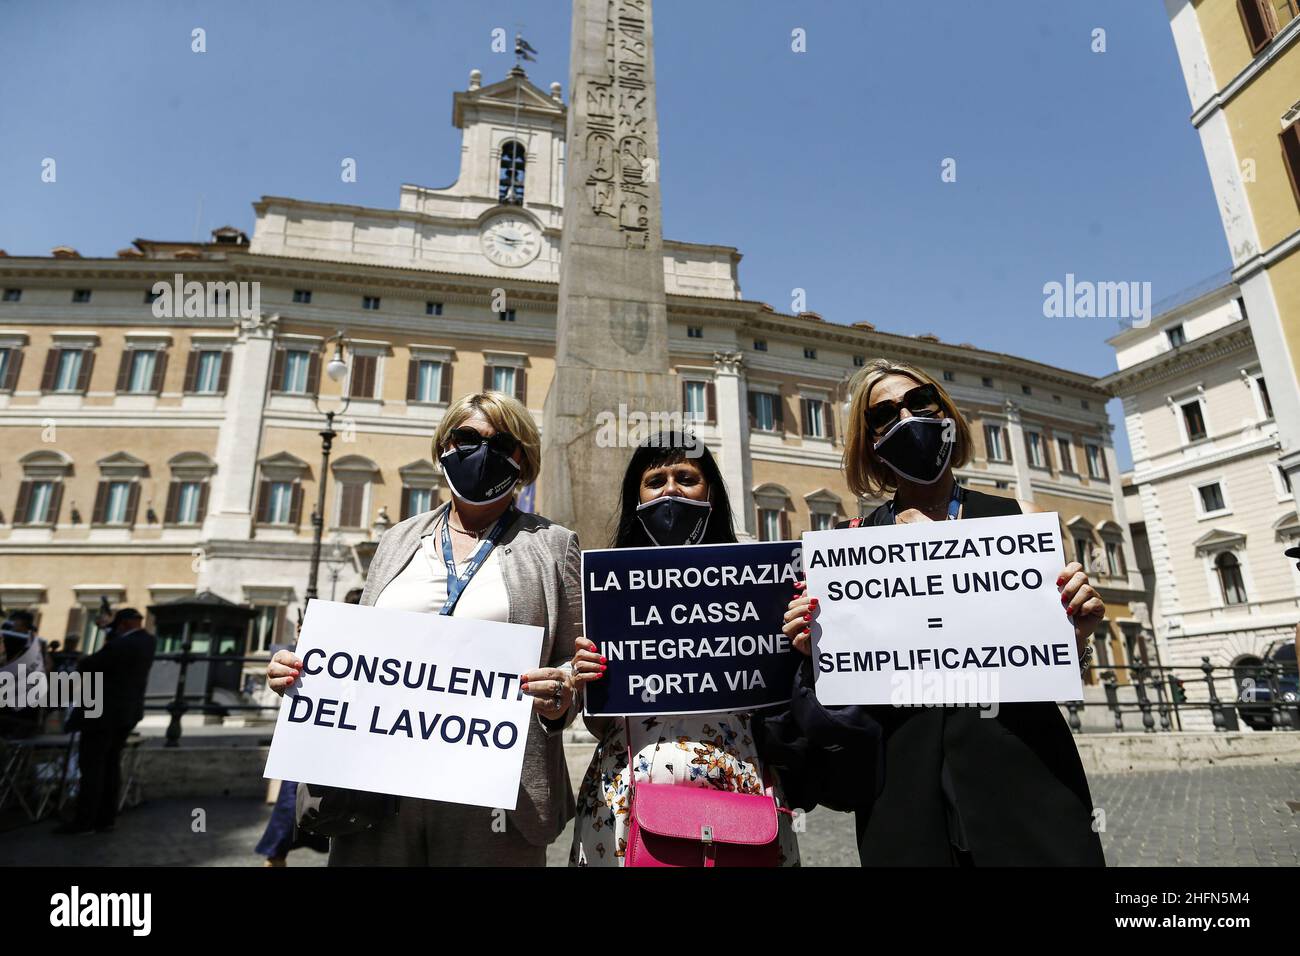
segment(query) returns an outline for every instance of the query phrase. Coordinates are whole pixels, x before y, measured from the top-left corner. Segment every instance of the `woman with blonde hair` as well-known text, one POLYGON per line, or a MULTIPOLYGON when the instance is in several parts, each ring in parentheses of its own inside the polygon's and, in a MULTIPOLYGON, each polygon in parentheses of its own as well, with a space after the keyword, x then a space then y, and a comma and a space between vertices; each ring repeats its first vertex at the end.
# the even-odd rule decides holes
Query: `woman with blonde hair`
MULTIPOLYGON (((562 832, 575 809, 563 752, 562 731, 574 718, 573 695, 583 678, 575 678, 570 663, 581 628, 580 550, 576 534, 536 514, 523 513, 514 506, 515 491, 535 480, 540 470, 540 437, 531 413, 515 398, 488 390, 459 399, 448 407, 432 441, 433 458, 439 462, 452 498, 448 503, 400 522, 381 536, 360 601, 361 605, 538 626, 545 629, 539 667, 521 676, 524 692, 533 696, 537 720, 528 729, 517 809, 506 813, 504 828, 493 809, 401 797, 396 810, 368 828, 332 838, 329 865, 453 866, 458 865, 545 865, 546 847, 562 832)), ((268 666, 268 685, 280 695, 297 680, 303 663, 290 651, 280 651, 268 666)))
MULTIPOLYGON (((816 778, 805 783, 812 798, 833 807, 855 810, 860 857, 863 865, 993 866, 1000 865, 1105 865, 1100 842, 1092 826, 1092 805, 1086 777, 1070 731, 1054 702, 1004 703, 994 709, 954 706, 924 707, 823 707, 817 702, 810 661, 805 663, 797 680, 790 715, 809 753, 803 772, 816 778), (850 759, 857 769, 851 773, 824 772, 831 752, 840 766, 850 759)), ((1041 511, 1031 503, 963 488, 952 473, 972 457, 970 428, 943 387, 923 370, 882 358, 867 365, 852 379, 844 467, 850 491, 862 497, 890 497, 865 518, 839 525, 861 527, 863 535, 882 525, 1009 515, 1041 511)), ((1105 615, 1105 606, 1079 563, 1064 566, 1056 581, 1064 613, 1073 624, 1083 667, 1091 661, 1089 638, 1105 615)), ((801 582, 785 616, 784 630, 801 652, 808 654, 818 600, 808 597, 801 582)))

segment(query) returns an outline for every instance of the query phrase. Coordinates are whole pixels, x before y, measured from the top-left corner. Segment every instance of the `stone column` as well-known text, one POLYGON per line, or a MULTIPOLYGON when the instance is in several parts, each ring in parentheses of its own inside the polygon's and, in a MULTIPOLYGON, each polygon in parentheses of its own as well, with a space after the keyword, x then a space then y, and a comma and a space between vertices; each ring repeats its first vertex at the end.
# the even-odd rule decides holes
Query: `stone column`
POLYGON ((613 528, 619 487, 629 450, 598 439, 625 413, 640 412, 657 417, 678 410, 669 378, 651 0, 573 0, 570 99, 567 121, 567 148, 554 378, 544 406, 543 468, 539 491, 542 514, 577 531, 589 547, 607 541, 613 528))
POLYGON ((750 541, 755 535, 755 516, 752 491, 752 464, 750 449, 747 390, 743 367, 743 355, 739 352, 716 352, 714 356, 717 427, 720 450, 718 463, 728 490, 737 539, 750 541))
POLYGON ((260 316, 240 325, 238 342, 232 347, 231 368, 225 400, 225 414, 218 438, 216 452, 217 467, 212 482, 208 512, 203 531, 204 540, 248 540, 251 536, 258 453, 261 447, 261 436, 278 314, 268 318, 260 316))

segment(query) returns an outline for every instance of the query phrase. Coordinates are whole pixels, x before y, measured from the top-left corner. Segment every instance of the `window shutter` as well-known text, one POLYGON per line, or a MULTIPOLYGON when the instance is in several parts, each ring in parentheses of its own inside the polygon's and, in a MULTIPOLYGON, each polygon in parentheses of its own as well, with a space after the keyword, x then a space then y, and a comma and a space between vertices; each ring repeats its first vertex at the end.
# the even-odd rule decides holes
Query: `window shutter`
POLYGON ((276 392, 283 391, 286 356, 286 350, 282 347, 276 347, 273 359, 271 385, 271 391, 276 392))
POLYGON ((95 360, 95 350, 87 348, 82 351, 82 359, 76 386, 76 391, 83 393, 86 391, 90 382, 95 360))
POLYGON ((164 515, 163 522, 166 527, 176 523, 179 494, 181 485, 180 482, 174 480, 169 483, 164 515))
POLYGON ((411 517, 410 498, 411 487, 407 486, 403 486, 401 491, 400 510, 401 520, 411 517))
POLYGON ((748 392, 747 397, 748 425, 751 430, 755 429, 757 418, 756 412, 757 402, 757 395, 753 392, 748 392))
POLYGON ((408 363, 408 377, 406 393, 406 401, 410 402, 417 400, 418 392, 418 387, 419 361, 413 358, 408 363))
POLYGON ((360 527, 362 523, 361 508, 364 489, 364 485, 357 483, 341 483, 339 487, 339 512, 338 527, 353 528, 360 527))
MULTIPOLYGON (((1014 461, 1012 444, 1010 440, 1010 432, 1008 428, 1004 434, 1000 435, 1002 445, 1005 450, 1006 457, 1006 461, 1010 462, 1014 461)), ((999 425, 999 432, 1003 431, 999 425)))
POLYGON ((129 487, 125 519, 128 526, 134 526, 138 509, 140 489, 140 485, 139 481, 132 481, 129 487))
POLYGON ((689 413, 688 390, 688 384, 684 379, 681 383, 681 392, 680 399, 682 412, 684 417, 689 413))
POLYGON ((196 350, 191 350, 187 356, 185 375, 183 385, 183 389, 184 393, 192 393, 195 391, 198 363, 200 352, 196 350))
POLYGON ((54 483, 46 516, 45 515, 45 522, 56 526, 60 512, 64 486, 62 481, 56 481, 54 483))
POLYGON ((706 421, 712 423, 716 423, 717 419, 716 400, 716 390, 715 383, 711 381, 706 383, 706 421))
POLYGON ((121 393, 126 392, 129 385, 130 372, 135 350, 128 348, 121 353, 115 390, 116 392, 121 393))
POLYGON ((788 513, 784 510, 779 511, 779 524, 781 540, 789 540, 791 535, 789 518, 788 513))
POLYGON ((258 488, 258 493, 256 509, 256 519, 257 523, 267 523, 269 515, 270 491, 270 482, 266 480, 260 480, 258 488))
POLYGON ((372 355, 354 356, 352 376, 350 383, 350 397, 357 398, 373 398, 377 357, 372 355))
POLYGON ((230 350, 222 350, 218 378, 217 393, 224 395, 228 388, 231 360, 232 362, 232 354, 230 350))
POLYGON ((159 349, 156 353, 152 379, 150 390, 156 394, 161 394, 163 387, 167 367, 168 357, 168 351, 165 349, 159 349))
POLYGON ((809 433, 809 417, 808 400, 802 397, 799 400, 800 410, 801 436, 809 433))
POLYGON ((527 385, 527 370, 524 368, 516 368, 514 378, 514 397, 522 404, 526 405, 527 385))
POLYGON ((1269 43, 1275 32, 1272 21, 1271 12, 1263 0, 1238 0, 1239 13, 1253 54, 1258 52, 1269 43))
POLYGON ((109 483, 101 479, 97 486, 91 521, 92 525, 100 525, 104 523, 109 483))
POLYGON ((834 445, 835 439, 834 406, 834 402, 826 402, 824 405, 824 418, 826 430, 826 438, 834 445))
POLYGON ((1279 137, 1283 155, 1284 162, 1296 202, 1300 205, 1300 119, 1283 130, 1279 137))
POLYGON ((485 392, 490 391, 493 383, 493 366, 489 365, 484 365, 482 389, 485 392))
POLYGON ((14 391, 18 381, 24 354, 23 349, 12 349, 10 353, 4 381, 0 383, 0 391, 14 391))
POLYGON ((84 608, 79 604, 75 604, 69 608, 65 632, 65 637, 70 636, 76 636, 79 640, 82 635, 84 624, 84 608))
POLYGON ((300 525, 303 499, 303 490, 301 482, 295 481, 292 486, 292 492, 289 524, 296 526, 300 525))
POLYGON ((41 387, 41 392, 48 392, 54 389, 59 357, 62 349, 56 348, 50 348, 47 352, 42 376, 41 387))
POLYGON ((210 485, 209 481, 204 481, 200 483, 198 504, 197 511, 197 523, 202 524, 206 517, 209 491, 210 485))
POLYGON ((452 368, 449 362, 441 363, 440 374, 440 401, 445 404, 450 404, 452 395, 452 368))
POLYGON ((785 427, 785 419, 784 412, 785 408, 783 395, 778 393, 774 399, 774 418, 775 430, 779 433, 784 433, 785 427))
POLYGON ((269 637, 269 643, 281 643, 286 632, 287 605, 279 605, 276 609, 276 614, 272 633, 269 637))
POLYGON ((317 351, 311 351, 310 356, 307 377, 307 393, 313 395, 319 395, 320 387, 320 353, 317 351))
POLYGON ((24 480, 20 483, 12 520, 12 524, 16 526, 27 523, 27 514, 32 486, 32 480, 24 480))

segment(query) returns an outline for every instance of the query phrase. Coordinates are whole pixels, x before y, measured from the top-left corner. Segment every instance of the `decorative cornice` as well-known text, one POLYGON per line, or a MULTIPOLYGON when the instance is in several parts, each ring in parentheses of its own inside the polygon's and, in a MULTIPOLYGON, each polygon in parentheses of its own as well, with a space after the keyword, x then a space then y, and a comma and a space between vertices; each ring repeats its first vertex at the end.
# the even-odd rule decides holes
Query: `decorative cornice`
POLYGON ((1197 338, 1098 380, 1097 384, 1111 396, 1121 398, 1133 391, 1159 383, 1197 368, 1205 367, 1237 352, 1253 347, 1253 337, 1248 319, 1240 319, 1203 337, 1197 338))

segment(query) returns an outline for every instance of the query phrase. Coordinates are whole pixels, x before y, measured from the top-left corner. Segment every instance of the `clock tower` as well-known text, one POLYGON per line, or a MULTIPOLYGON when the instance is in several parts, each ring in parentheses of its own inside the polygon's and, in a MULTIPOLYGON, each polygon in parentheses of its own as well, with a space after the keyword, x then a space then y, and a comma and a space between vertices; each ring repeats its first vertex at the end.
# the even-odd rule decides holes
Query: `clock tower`
POLYGON ((471 71, 468 89, 453 94, 452 122, 462 132, 461 161, 457 181, 441 190, 409 185, 402 187, 401 208, 461 226, 459 231, 474 233, 472 241, 447 250, 459 270, 557 281, 563 209, 566 109, 558 81, 546 92, 531 83, 523 69, 517 66, 501 81, 484 87, 480 70, 471 71))

